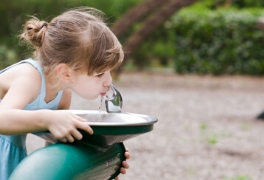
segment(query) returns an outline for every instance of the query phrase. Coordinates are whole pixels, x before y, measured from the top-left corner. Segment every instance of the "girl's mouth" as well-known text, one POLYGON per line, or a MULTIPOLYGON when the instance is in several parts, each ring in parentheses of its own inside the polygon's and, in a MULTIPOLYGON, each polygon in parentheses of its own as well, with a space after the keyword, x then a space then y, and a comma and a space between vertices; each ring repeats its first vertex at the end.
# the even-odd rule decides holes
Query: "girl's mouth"
POLYGON ((108 85, 108 88, 106 92, 102 93, 101 94, 102 97, 105 96, 108 91, 109 91, 110 87, 108 85))

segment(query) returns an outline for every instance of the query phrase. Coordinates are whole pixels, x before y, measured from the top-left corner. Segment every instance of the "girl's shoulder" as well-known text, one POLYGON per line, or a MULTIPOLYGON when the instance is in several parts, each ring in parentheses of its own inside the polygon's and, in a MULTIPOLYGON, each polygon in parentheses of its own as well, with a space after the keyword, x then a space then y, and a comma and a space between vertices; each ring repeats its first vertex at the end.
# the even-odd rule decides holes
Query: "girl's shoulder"
POLYGON ((11 88, 14 89, 18 89, 15 91, 26 92, 30 92, 33 100, 39 93, 41 88, 42 78, 40 72, 35 67, 28 63, 22 63, 15 66, 14 66, 0 74, 0 100, 11 88))
POLYGON ((41 75, 39 71, 32 65, 28 63, 21 63, 5 71, 4 73, 0 74, 0 80, 7 81, 11 83, 13 81, 19 78, 20 79, 28 79, 32 80, 36 82, 41 80, 41 75))

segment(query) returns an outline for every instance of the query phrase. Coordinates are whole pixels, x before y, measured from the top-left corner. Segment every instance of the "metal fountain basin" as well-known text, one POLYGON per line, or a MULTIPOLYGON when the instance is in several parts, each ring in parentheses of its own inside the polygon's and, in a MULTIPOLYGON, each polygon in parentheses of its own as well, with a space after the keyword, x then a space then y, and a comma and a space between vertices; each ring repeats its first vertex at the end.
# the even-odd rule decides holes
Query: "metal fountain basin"
MULTIPOLYGON (((78 143, 82 143, 93 146, 98 149, 104 150, 117 143, 119 143, 137 136, 148 132, 152 131, 154 124, 159 120, 155 117, 141 114, 129 113, 119 112, 121 113, 108 113, 104 111, 86 110, 67 110, 74 114, 79 116, 87 120, 87 124, 93 129, 94 133, 95 134, 91 135, 84 131, 80 130, 83 136, 82 140, 76 142, 78 143)), ((50 132, 46 132, 34 133, 34 134, 39 136, 52 143, 56 143, 57 141, 50 132)))
POLYGON ((138 126, 151 125, 157 121, 157 118, 150 116, 140 114, 128 113, 108 113, 104 111, 99 112, 101 111, 82 110, 68 110, 74 114, 79 116, 87 120, 87 123, 91 126, 101 126, 105 127, 112 126, 138 126))

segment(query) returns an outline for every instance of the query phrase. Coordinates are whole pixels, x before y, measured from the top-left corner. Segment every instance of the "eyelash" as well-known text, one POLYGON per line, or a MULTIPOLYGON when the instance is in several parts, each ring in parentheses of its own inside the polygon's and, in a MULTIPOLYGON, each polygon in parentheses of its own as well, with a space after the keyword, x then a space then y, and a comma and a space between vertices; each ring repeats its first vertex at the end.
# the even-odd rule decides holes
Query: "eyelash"
POLYGON ((104 73, 100 74, 98 74, 97 77, 102 77, 104 73))

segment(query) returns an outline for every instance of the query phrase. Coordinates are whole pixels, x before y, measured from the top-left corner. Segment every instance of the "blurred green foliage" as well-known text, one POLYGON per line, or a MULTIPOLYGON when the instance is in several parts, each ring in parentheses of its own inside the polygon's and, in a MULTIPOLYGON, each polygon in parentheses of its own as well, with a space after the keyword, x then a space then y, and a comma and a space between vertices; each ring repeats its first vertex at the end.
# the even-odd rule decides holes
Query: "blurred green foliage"
POLYGON ((17 54, 14 50, 10 49, 9 49, 5 46, 4 45, 0 45, 0 67, 5 67, 16 62, 17 58, 17 54))
POLYGON ((262 0, 201 0, 199 3, 206 7, 210 9, 216 9, 220 7, 225 7, 230 6, 235 7, 240 9, 243 8, 255 8, 264 7, 264 1, 262 0))
MULTIPOLYGON (((148 37, 144 41, 133 53, 127 64, 133 69, 143 69, 150 66, 159 67, 173 67, 177 73, 222 74, 250 74, 257 75, 264 74, 264 62, 261 61, 264 57, 264 52, 261 48, 263 43, 263 36, 264 31, 257 28, 256 23, 259 17, 263 15, 264 0, 201 0, 193 6, 183 9, 165 22, 159 27, 148 37), (243 9, 246 7, 252 9, 243 9)), ((129 9, 143 0, 128 0, 124 1, 116 0, 32 0, 0 0, 0 22, 1 26, 0 31, 0 69, 15 62, 30 56, 31 51, 26 47, 19 46, 18 37, 23 24, 29 15, 33 15, 43 20, 49 21, 54 17, 67 9, 82 6, 91 6, 103 11, 106 15, 109 27, 129 9)), ((127 37, 135 30, 139 28, 143 22, 139 22, 129 29, 129 31, 120 39, 123 44, 127 37)))
POLYGON ((155 30, 133 54, 132 58, 135 65, 139 67, 154 66, 174 68, 176 73, 185 73, 212 74, 216 75, 225 74, 242 74, 259 75, 264 74, 264 51, 262 50, 264 34, 264 31, 256 27, 257 22, 260 17, 264 15, 264 0, 203 0, 189 7, 184 8, 175 14, 172 18, 167 20, 164 24, 155 30))
POLYGON ((204 8, 194 7, 196 8, 188 8, 182 11, 176 16, 173 19, 174 32, 177 36, 175 43, 175 72, 182 73, 215 74, 213 75, 226 74, 246 74, 257 75, 264 74, 264 53, 263 49, 264 35, 264 31, 255 26, 259 17, 264 15, 263 9, 238 10, 225 8, 212 11, 204 8))

